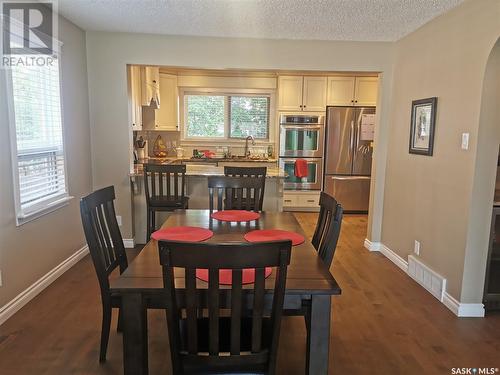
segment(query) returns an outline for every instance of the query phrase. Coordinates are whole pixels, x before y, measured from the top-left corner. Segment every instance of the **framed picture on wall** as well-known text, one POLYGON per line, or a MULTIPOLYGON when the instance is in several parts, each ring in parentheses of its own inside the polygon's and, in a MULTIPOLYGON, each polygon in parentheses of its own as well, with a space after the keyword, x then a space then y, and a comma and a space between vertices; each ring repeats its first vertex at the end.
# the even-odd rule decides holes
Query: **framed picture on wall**
POLYGON ((433 152, 434 133, 437 105, 437 97, 423 99, 412 101, 409 153, 432 156, 433 152))

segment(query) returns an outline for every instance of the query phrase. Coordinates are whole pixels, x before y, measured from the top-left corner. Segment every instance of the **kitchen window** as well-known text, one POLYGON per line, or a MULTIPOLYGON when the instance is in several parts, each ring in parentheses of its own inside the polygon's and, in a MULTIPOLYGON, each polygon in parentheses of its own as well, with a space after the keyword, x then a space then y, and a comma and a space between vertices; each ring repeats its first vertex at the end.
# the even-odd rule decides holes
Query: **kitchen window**
POLYGON ((54 59, 52 64, 41 66, 14 66, 6 73, 11 91, 9 98, 11 142, 15 200, 17 219, 18 225, 58 208, 69 200, 67 183, 61 107, 59 67, 59 59, 54 59))
POLYGON ((185 92, 184 97, 184 124, 185 138, 193 140, 198 139, 243 139, 250 135, 256 139, 269 140, 270 94, 237 94, 215 93, 195 93, 185 92))

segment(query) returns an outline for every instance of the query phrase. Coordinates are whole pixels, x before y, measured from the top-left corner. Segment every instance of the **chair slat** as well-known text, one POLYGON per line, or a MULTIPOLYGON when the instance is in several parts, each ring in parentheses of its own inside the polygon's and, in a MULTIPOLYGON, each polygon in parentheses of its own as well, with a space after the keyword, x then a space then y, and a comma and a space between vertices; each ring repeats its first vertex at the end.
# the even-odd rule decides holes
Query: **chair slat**
POLYGON ((231 306, 231 335, 230 352, 232 355, 236 355, 240 354, 241 321, 242 301, 242 270, 238 269, 232 270, 231 306))
POLYGON ((264 304, 264 296, 265 268, 256 268, 255 271, 254 296, 253 306, 252 327, 252 345, 251 345, 253 353, 259 352, 261 348, 262 338, 262 323, 264 304))
POLYGON ((217 355, 219 352, 219 269, 213 268, 209 268, 209 290, 208 295, 209 303, 208 301, 209 327, 209 355, 217 355))
POLYGON ((196 283, 196 270, 192 268, 186 268, 185 271, 186 295, 186 317, 187 323, 188 345, 188 352, 191 354, 196 354, 198 351, 197 322, 197 306, 196 283))

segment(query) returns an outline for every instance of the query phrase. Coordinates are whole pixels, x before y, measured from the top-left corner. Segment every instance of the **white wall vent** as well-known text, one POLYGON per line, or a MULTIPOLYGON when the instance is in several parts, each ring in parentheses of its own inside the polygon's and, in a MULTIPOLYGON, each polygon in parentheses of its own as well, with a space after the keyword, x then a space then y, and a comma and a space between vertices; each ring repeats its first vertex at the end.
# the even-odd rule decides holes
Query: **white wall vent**
POLYGON ((446 279, 421 262, 421 260, 416 257, 412 255, 408 255, 408 274, 416 281, 426 289, 434 296, 442 302, 446 288, 446 279))

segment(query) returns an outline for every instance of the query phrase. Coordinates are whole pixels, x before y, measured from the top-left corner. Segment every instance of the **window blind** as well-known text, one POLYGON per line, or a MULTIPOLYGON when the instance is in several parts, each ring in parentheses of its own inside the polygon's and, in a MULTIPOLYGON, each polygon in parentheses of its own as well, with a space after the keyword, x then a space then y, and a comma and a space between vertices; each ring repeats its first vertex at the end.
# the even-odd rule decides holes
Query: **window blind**
POLYGON ((18 174, 18 201, 19 207, 18 217, 25 217, 33 212, 44 208, 67 195, 60 95, 59 68, 59 63, 56 58, 52 65, 40 66, 13 66, 11 69, 17 154, 15 158, 15 169, 18 174))

